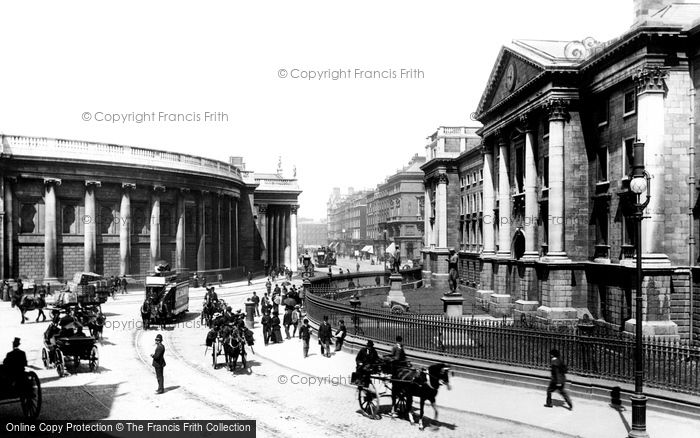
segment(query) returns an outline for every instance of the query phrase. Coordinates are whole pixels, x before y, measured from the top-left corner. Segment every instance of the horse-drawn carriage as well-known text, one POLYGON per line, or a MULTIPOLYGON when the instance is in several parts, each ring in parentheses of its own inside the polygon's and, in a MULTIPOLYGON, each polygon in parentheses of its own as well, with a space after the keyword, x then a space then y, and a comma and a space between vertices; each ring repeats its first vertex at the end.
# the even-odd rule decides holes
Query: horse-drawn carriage
POLYGON ((206 348, 212 348, 212 364, 215 369, 219 366, 219 356, 224 356, 226 366, 231 371, 235 371, 239 356, 244 369, 247 368, 247 355, 245 347, 247 345, 252 348, 254 344, 254 339, 253 332, 246 327, 243 319, 246 314, 240 313, 230 315, 219 315, 212 320, 211 328, 206 337, 206 348))
POLYGON ((141 315, 144 329, 148 329, 151 324, 159 324, 163 327, 166 322, 171 320, 188 311, 189 307, 189 279, 180 277, 176 272, 170 270, 170 265, 166 262, 160 261, 155 268, 155 275, 146 277, 146 291, 144 301, 141 307, 141 315))
POLYGON ((0 365, 0 404, 8 404, 18 401, 20 402, 23 414, 28 419, 33 420, 37 418, 41 410, 42 398, 41 386, 40 381, 36 373, 32 371, 22 373, 22 375, 12 375, 6 372, 3 365, 0 365))
POLYGON ((53 295, 53 301, 49 303, 59 307, 78 303, 84 306, 99 306, 107 301, 112 292, 108 280, 98 274, 90 272, 76 272, 72 280, 67 282, 62 289, 53 295))
POLYGON ((383 397, 391 397, 391 414, 406 417, 413 423, 412 404, 414 396, 420 399, 420 410, 418 420, 419 427, 423 429, 424 404, 426 400, 431 402, 436 419, 438 415, 435 403, 435 399, 440 385, 444 384, 449 388, 449 368, 441 363, 432 365, 426 369, 413 368, 409 362, 399 366, 393 366, 391 361, 384 358, 376 363, 361 367, 352 374, 352 383, 358 386, 357 397, 360 408, 365 415, 372 419, 380 419, 380 402, 383 397))
POLYGON ((43 316, 43 321, 46 317, 42 310, 46 307, 46 286, 38 285, 34 282, 30 280, 25 283, 21 284, 22 290, 20 294, 19 289, 20 285, 15 284, 15 289, 11 296, 11 303, 12 307, 16 307, 21 311, 22 325, 28 319, 25 315, 26 312, 34 310, 38 311, 35 322, 39 322, 39 318, 43 316))
POLYGON ((67 311, 64 317, 57 315, 44 334, 44 346, 42 350, 42 362, 46 368, 55 367, 58 375, 62 378, 66 373, 67 363, 71 363, 76 372, 82 359, 88 361, 89 371, 96 372, 99 366, 99 354, 96 337, 84 335, 83 326, 73 315, 73 311, 67 311))

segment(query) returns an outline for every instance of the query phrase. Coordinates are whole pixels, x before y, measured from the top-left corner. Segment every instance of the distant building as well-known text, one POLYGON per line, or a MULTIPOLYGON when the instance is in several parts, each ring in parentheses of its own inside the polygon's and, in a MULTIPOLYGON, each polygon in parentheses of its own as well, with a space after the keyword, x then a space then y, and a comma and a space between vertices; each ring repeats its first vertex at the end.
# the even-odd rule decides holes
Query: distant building
POLYGON ((328 238, 330 242, 330 247, 341 255, 354 256, 355 251, 359 252, 368 245, 367 234, 367 194, 370 192, 366 190, 357 192, 350 186, 346 195, 341 196, 339 188, 334 188, 327 204, 328 224, 328 238))
POLYGON ((298 240, 299 244, 302 248, 310 246, 324 246, 328 245, 328 228, 327 221, 316 221, 312 219, 304 218, 299 218, 298 223, 299 238, 298 240))

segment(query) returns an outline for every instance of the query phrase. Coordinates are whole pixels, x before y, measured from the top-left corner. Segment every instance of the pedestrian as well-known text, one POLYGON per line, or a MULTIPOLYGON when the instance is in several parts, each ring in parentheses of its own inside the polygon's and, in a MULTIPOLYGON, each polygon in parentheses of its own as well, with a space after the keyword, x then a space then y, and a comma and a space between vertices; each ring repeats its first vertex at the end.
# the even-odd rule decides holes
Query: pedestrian
POLYGON ((318 331, 318 335, 319 343, 321 347, 321 353, 323 356, 330 357, 330 345, 332 334, 332 329, 328 321, 328 316, 324 314, 323 321, 319 327, 318 331))
POLYGON ((292 324, 292 310, 286 307, 285 312, 283 318, 283 323, 285 331, 286 339, 291 339, 289 331, 289 329, 292 324))
POLYGON ((20 349, 20 338, 15 337, 12 344, 12 350, 8 352, 3 362, 3 367, 7 375, 11 376, 15 379, 22 379, 24 376, 25 367, 27 366, 27 361, 25 352, 20 349))
POLYGON ((162 343, 163 338, 161 334, 158 334, 155 339, 156 345, 155 352, 151 356, 153 359, 152 365, 155 370, 158 383, 158 388, 156 392, 158 394, 164 393, 164 384, 163 369, 166 364, 164 358, 165 348, 162 343))
POLYGON ((223 274, 221 273, 218 274, 218 278, 219 286, 221 287, 223 283, 223 274))
POLYGON ((265 286, 268 294, 272 293, 271 292, 271 282, 270 277, 268 277, 265 286))
POLYGON ((311 334, 311 329, 308 319, 304 319, 302 325, 300 329, 300 337, 303 342, 303 352, 304 358, 308 357, 309 346, 311 334))
POLYGON ((260 316, 259 305, 260 301, 260 297, 258 296, 257 295, 255 291, 253 291, 253 295, 251 299, 251 300, 255 305, 255 316, 260 316))
POLYGON ((127 291, 127 280, 126 275, 123 275, 120 283, 122 291, 121 289, 121 293, 126 295, 127 291))
POLYGON ((381 280, 380 276, 376 276, 375 279, 375 283, 377 287, 379 287, 381 283, 381 280))
POLYGON ((281 333, 280 320, 278 312, 273 312, 271 323, 271 327, 272 335, 271 339, 276 343, 282 343, 283 341, 281 333))
POLYGON ((560 357, 560 353, 557 349, 553 349, 550 351, 551 361, 551 373, 550 382, 547 391, 546 402, 544 406, 550 408, 552 407, 551 396, 554 391, 558 391, 562 396, 567 404, 567 409, 572 410, 573 406, 570 398, 564 388, 566 380, 567 367, 560 357))
POLYGON ((261 323, 263 328, 263 332, 264 344, 268 345, 270 339, 271 327, 271 319, 269 309, 265 308, 263 310, 263 315, 261 319, 261 323))
POLYGON ((336 352, 341 351, 347 332, 347 330, 343 320, 339 320, 339 327, 335 335, 336 340, 335 341, 335 350, 336 352))
POLYGON ((253 276, 251 271, 248 271, 247 277, 249 286, 253 284, 252 283, 253 276))
MULTIPOLYGON (((301 316, 300 306, 298 305, 297 304, 292 312, 292 324, 294 328, 293 332, 292 337, 296 337, 297 333, 297 330, 301 316)), ((301 332, 300 330, 299 336, 301 337, 301 332)))
POLYGON ((359 272, 360 272, 360 265, 358 261, 356 264, 356 271, 359 272))

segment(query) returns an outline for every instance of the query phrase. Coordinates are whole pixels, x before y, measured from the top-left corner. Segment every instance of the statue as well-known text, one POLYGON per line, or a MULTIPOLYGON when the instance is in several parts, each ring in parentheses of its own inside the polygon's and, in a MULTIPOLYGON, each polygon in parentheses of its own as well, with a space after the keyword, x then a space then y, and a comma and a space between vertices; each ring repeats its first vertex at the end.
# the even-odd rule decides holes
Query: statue
POLYGON ((394 273, 400 273, 401 262, 400 253, 398 249, 397 249, 394 255, 392 255, 391 262, 391 272, 394 273))
POLYGON ((449 277, 448 279, 449 283, 450 291, 449 295, 454 295, 458 294, 457 287, 459 279, 459 275, 458 268, 459 258, 453 247, 450 251, 450 255, 448 259, 448 269, 449 277))

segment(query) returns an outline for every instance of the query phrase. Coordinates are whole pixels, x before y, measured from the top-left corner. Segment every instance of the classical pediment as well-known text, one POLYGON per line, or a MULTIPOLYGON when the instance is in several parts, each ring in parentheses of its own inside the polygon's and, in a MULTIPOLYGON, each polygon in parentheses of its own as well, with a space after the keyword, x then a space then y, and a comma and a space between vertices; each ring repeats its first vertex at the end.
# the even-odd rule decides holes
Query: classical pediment
POLYGON ((501 51, 488 81, 480 103, 478 113, 482 113, 499 103, 511 95, 545 71, 545 68, 517 54, 508 48, 504 47, 501 51))

